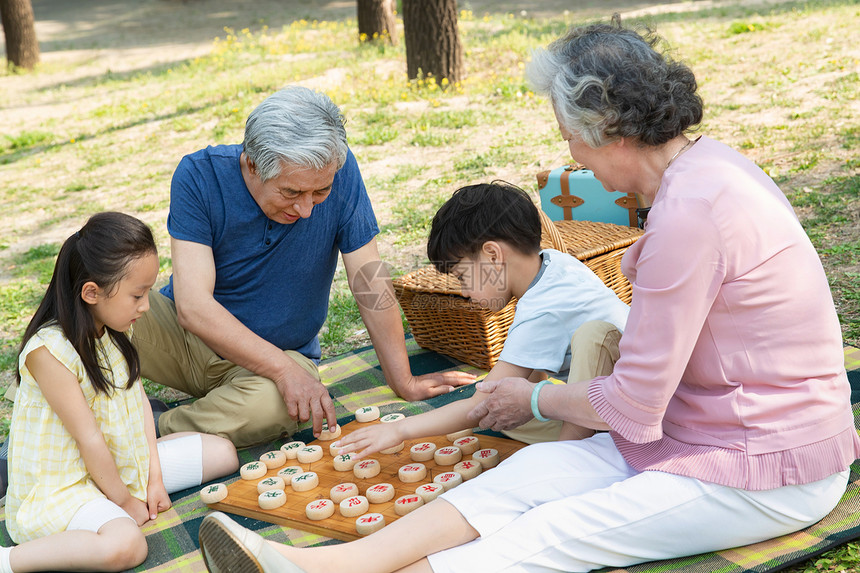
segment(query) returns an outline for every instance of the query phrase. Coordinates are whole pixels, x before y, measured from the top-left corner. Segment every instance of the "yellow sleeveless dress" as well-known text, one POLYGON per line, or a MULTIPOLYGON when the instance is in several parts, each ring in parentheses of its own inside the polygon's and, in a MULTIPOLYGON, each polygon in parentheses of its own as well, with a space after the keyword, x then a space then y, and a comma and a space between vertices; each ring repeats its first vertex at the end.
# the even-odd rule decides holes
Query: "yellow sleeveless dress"
POLYGON ((128 390, 123 389, 128 379, 128 368, 123 356, 106 333, 97 343, 103 351, 101 363, 111 368, 108 377, 117 388, 109 395, 95 392, 78 355, 59 327, 54 325, 43 327, 28 341, 19 358, 19 368, 22 379, 16 394, 10 430, 9 467, 9 485, 6 504, 7 528, 12 539, 19 543, 64 531, 77 510, 90 501, 105 497, 90 476, 75 441, 49 405, 25 364, 26 355, 43 346, 77 377, 86 400, 93 412, 118 469, 120 477, 134 497, 145 502, 150 455, 144 429, 144 412, 140 379, 128 390))

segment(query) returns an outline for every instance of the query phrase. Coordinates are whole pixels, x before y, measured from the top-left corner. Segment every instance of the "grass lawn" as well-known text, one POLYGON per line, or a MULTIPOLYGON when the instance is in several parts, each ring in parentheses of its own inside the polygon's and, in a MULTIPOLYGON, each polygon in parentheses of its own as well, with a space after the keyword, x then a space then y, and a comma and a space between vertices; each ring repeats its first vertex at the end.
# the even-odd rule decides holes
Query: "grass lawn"
MULTIPOLYGON (((856 0, 795 2, 695 2, 647 4, 622 1, 584 2, 587 10, 536 15, 529 10, 486 12, 479 5, 461 1, 460 27, 467 77, 457 85, 444 85, 433 78, 407 82, 402 38, 398 47, 359 44, 354 16, 314 20, 299 14, 287 24, 269 27, 264 18, 224 29, 194 56, 113 71, 93 64, 90 51, 75 52, 75 39, 67 39, 67 55, 48 58, 33 74, 0 73, 0 393, 13 379, 19 338, 46 285, 59 244, 94 212, 111 209, 131 213, 151 224, 160 247, 162 285, 171 268, 166 221, 171 173, 182 156, 210 144, 241 142, 245 116, 265 97, 286 84, 297 83, 325 91, 345 112, 350 145, 358 158, 382 231, 379 239, 382 258, 401 274, 425 264, 424 242, 434 210, 460 185, 500 178, 537 193, 535 174, 569 159, 548 102, 532 93, 522 74, 531 49, 548 44, 570 25, 620 9, 625 20, 653 26, 695 71, 706 106, 701 132, 741 150, 773 178, 791 201, 825 265, 847 344, 860 345, 860 4, 856 0)), ((331 291, 331 313, 320 337, 326 357, 369 343, 341 270, 331 291)), ((791 572, 854 570, 860 561, 857 544, 848 544, 824 558, 793 568, 791 572)), ((10 406, 0 404, 0 439, 6 436, 10 406)), ((147 390, 170 400, 172 391, 149 383, 147 390)))

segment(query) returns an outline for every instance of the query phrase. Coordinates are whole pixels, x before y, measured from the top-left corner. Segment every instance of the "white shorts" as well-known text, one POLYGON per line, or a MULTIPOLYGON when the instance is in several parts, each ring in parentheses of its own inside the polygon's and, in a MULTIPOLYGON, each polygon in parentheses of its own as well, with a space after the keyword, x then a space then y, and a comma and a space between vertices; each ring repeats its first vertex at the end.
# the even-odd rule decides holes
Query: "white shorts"
POLYGON ((481 536, 472 542, 428 556, 429 563, 435 573, 461 571, 583 572, 603 567, 625 567, 638 563, 709 552, 754 543, 796 531, 821 520, 837 504, 845 490, 849 471, 842 472, 814 483, 762 491, 747 491, 657 471, 639 472, 629 466, 617 450, 609 434, 603 432, 585 440, 537 444, 524 448, 499 466, 443 494, 440 498, 452 504, 481 536))
MULTIPOLYGON (((178 438, 157 441, 157 446, 163 481, 168 494, 202 484, 202 440, 199 433, 178 438)), ((67 530, 84 530, 96 532, 109 521, 120 518, 132 519, 127 512, 105 497, 88 502, 77 511, 68 525, 67 530)))

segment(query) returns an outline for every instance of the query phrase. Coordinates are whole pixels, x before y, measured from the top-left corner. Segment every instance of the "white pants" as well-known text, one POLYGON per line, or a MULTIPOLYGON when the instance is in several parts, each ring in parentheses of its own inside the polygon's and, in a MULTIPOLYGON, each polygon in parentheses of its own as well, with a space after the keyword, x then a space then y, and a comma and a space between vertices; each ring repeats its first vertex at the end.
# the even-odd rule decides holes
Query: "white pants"
POLYGON ((638 472, 626 463, 606 432, 584 440, 536 444, 522 450, 492 470, 451 490, 440 497, 453 505, 480 534, 478 540, 428 556, 433 572, 474 571, 582 572, 607 566, 623 567, 642 562, 678 557, 746 545, 796 531, 821 520, 836 505, 846 489, 848 470, 815 483, 763 491, 746 491, 656 471, 638 472))
MULTIPOLYGON (((158 441, 157 446, 163 481, 165 488, 169 494, 202 484, 202 440, 199 434, 158 441)), ((84 530, 96 532, 105 524, 117 518, 133 518, 124 510, 106 498, 99 498, 86 503, 77 511, 68 525, 67 530, 84 530)))

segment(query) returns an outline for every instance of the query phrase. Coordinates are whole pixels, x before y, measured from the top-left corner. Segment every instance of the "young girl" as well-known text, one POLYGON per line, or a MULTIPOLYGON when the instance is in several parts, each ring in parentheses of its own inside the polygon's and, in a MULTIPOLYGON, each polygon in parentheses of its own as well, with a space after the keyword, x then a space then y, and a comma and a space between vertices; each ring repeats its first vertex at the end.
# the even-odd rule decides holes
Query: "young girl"
POLYGON ((146 560, 147 544, 139 526, 170 507, 169 494, 236 471, 239 462, 232 442, 216 436, 193 433, 174 434, 156 441, 152 411, 141 384, 139 358, 129 339, 133 323, 148 309, 148 292, 156 280, 159 266, 155 243, 149 227, 131 216, 113 212, 96 214, 62 245, 47 292, 24 334, 19 358, 18 389, 10 428, 9 481, 6 510, 8 532, 18 546, 0 549, 0 572, 51 571, 119 571, 133 568, 146 560))

